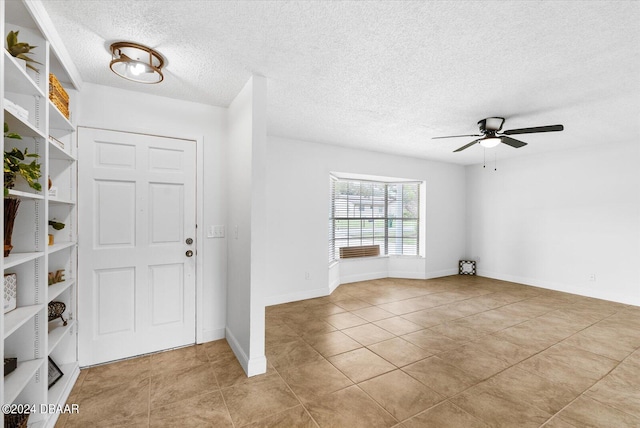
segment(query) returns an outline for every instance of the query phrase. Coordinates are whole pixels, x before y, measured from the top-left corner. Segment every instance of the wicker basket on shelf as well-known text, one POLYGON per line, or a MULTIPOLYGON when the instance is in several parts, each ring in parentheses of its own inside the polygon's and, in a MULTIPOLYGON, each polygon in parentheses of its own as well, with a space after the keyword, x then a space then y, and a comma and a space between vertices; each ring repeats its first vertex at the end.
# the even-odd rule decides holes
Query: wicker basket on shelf
POLYGON ((4 428, 27 428, 27 425, 30 414, 28 413, 23 413, 15 414, 4 414, 4 428))
POLYGON ((60 111, 68 120, 69 118, 69 98, 68 94, 64 89, 54 74, 50 73, 49 76, 49 97, 52 102, 60 111))

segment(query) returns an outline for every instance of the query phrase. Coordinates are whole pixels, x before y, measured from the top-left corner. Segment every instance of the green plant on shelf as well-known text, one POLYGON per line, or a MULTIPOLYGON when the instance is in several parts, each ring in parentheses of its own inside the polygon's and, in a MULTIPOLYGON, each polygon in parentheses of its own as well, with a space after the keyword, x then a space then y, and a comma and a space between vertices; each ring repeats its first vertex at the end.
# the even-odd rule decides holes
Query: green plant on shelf
POLYGON ((19 42, 18 37, 19 31, 10 31, 7 36, 7 51, 14 57, 25 61, 27 67, 38 73, 40 71, 31 64, 32 63, 43 65, 39 62, 26 55, 30 54, 31 50, 38 46, 32 46, 25 42, 19 42))
MULTIPOLYGON (((38 191, 42 189, 41 184, 37 181, 41 176, 40 165, 36 160, 40 156, 35 153, 29 153, 27 147, 23 151, 14 147, 13 149, 4 152, 4 196, 9 196, 9 189, 12 189, 18 176, 23 177, 30 187, 38 191), (32 162, 26 162, 26 158, 32 158, 32 162)), ((12 139, 22 139, 20 135, 10 132, 6 121, 4 124, 4 137, 12 139)))

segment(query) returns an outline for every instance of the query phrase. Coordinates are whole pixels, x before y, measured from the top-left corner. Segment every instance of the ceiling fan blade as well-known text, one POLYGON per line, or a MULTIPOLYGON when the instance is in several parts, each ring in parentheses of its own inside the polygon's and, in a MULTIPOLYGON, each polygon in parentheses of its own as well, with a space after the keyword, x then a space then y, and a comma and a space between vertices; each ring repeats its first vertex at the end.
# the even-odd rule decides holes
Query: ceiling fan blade
POLYGON ((475 144, 480 142, 480 140, 475 140, 470 143, 457 149, 458 150, 454 150, 454 152, 459 152, 468 148, 475 144))
POLYGON ((524 146, 528 144, 527 143, 505 136, 500 136, 501 140, 503 143, 515 148, 519 148, 524 146))
POLYGON ((529 134, 530 133, 553 132, 561 131, 564 129, 563 125, 552 125, 548 126, 544 126, 507 130, 502 133, 504 135, 529 134))
POLYGON ((479 134, 471 134, 469 135, 462 135, 448 136, 432 137, 432 139, 440 139, 449 138, 468 137, 475 137, 482 136, 479 134))

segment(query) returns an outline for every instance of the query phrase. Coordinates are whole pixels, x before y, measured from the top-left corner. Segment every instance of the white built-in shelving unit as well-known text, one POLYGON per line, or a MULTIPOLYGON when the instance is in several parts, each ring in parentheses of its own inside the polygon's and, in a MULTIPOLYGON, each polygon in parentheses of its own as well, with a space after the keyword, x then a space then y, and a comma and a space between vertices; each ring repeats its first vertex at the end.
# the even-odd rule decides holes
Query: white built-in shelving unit
POLYGON ((4 120, 9 126, 10 131, 22 135, 22 140, 3 139, 3 151, 16 147, 40 155, 42 191, 36 192, 19 179, 9 196, 21 199, 12 237, 13 250, 0 264, 4 274, 15 273, 18 279, 17 308, 0 317, 0 329, 4 335, 0 351, 4 357, 15 357, 18 361, 17 369, 4 377, 0 391, 0 401, 4 404, 36 404, 37 412, 30 415, 29 426, 37 427, 54 426, 58 415, 40 411, 41 405, 64 404, 79 373, 77 342, 76 304, 77 288, 76 278, 77 268, 77 141, 73 115, 75 111, 79 78, 58 40, 40 2, 36 0, 0 0, 0 31, 4 41, 9 31, 19 31, 19 40, 38 47, 32 51, 39 73, 27 69, 3 48, 0 63, 0 104, 4 120), (70 96, 70 120, 49 100, 49 73, 54 73, 70 96), (67 306, 63 316, 69 321, 65 327, 60 319, 48 322, 48 304, 53 301, 62 302, 67 306), (48 358, 53 360, 65 375, 48 389, 48 358), (64 281, 48 286, 48 273, 64 269, 64 281), (47 225, 49 220, 65 223, 65 228, 57 231, 47 225), (14 103, 29 112, 28 119, 11 107, 14 103), (58 191, 53 197, 48 190, 48 176, 58 191), (54 245, 49 245, 48 234, 54 234, 54 245))

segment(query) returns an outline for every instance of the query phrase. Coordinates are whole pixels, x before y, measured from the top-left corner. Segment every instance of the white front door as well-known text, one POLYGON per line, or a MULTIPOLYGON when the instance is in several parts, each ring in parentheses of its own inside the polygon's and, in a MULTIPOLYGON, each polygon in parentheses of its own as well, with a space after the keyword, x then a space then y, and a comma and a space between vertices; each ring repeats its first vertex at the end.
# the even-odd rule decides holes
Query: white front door
POLYGON ((78 299, 79 359, 82 366, 95 364, 189 344, 195 343, 196 189, 196 142, 192 141, 80 127, 79 132, 79 204, 78 299))

